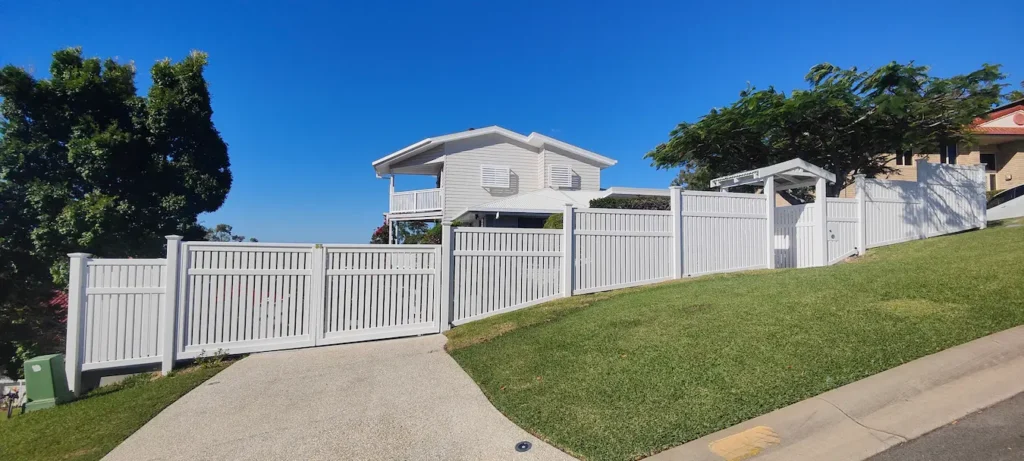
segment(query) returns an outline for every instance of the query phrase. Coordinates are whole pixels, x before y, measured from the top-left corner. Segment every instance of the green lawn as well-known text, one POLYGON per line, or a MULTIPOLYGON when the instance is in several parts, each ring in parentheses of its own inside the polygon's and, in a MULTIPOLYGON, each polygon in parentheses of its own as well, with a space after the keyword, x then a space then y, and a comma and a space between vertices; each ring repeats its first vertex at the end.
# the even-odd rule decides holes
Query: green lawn
POLYGON ((0 460, 49 460, 80 461, 100 459, 167 406, 226 367, 229 362, 218 362, 177 371, 170 376, 151 379, 149 375, 140 375, 123 383, 99 388, 81 399, 66 405, 17 416, 9 420, 4 416, 0 417, 0 460))
POLYGON ((658 452, 906 362, 1024 322, 1024 228, 1019 223, 870 250, 866 258, 826 268, 746 272, 677 281, 649 287, 567 299, 495 317, 453 329, 448 333, 450 353, 480 386, 493 404, 516 424, 572 454, 587 459, 631 459, 658 452))

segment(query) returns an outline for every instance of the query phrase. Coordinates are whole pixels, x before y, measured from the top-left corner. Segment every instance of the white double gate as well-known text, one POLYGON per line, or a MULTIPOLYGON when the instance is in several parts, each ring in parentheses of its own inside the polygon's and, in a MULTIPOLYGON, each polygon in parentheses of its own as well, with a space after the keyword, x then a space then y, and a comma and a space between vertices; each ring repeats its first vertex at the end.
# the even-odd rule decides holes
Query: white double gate
POLYGON ((440 332, 441 266, 440 245, 406 245, 402 246, 181 242, 179 237, 170 237, 166 259, 92 259, 86 254, 72 254, 69 297, 67 373, 73 389, 79 389, 80 372, 84 370, 162 363, 165 371, 173 367, 174 361, 222 351, 233 354, 341 343, 440 332))

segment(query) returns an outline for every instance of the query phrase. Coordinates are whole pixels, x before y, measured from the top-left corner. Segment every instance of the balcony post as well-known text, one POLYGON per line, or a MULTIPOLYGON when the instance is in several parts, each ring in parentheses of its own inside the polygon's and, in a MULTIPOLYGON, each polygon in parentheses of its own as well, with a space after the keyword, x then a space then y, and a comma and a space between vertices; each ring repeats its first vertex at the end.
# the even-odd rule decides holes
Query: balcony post
POLYGON ((393 173, 389 177, 389 212, 394 212, 394 202, 395 186, 394 182, 395 182, 393 173))

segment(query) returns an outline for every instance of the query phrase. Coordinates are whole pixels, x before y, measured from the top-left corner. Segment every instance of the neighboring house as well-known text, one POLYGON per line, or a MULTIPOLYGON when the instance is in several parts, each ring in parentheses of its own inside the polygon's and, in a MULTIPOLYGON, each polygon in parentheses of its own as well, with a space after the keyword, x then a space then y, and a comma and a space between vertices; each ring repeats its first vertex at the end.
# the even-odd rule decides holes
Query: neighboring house
POLYGON ((601 189, 601 170, 616 164, 616 160, 538 133, 525 136, 497 126, 491 126, 422 140, 375 161, 372 165, 378 177, 390 179, 390 207, 385 216, 387 222, 457 220, 466 226, 540 228, 548 216, 562 211, 567 203, 583 208, 589 207, 590 199, 609 196, 668 195, 668 190, 654 189, 619 188, 601 189), (395 175, 425 175, 435 177, 436 188, 402 191, 395 191, 395 175))
MULTIPOLYGON (((938 153, 907 152, 893 156, 889 163, 898 172, 884 177, 884 179, 917 181, 917 163, 923 161, 935 163, 971 165, 984 164, 986 171, 986 190, 1004 190, 1024 184, 1024 98, 995 108, 977 118, 972 124, 975 135, 975 144, 970 146, 960 145, 941 146, 938 153)), ((855 188, 851 185, 841 192, 841 197, 855 197, 855 188)))

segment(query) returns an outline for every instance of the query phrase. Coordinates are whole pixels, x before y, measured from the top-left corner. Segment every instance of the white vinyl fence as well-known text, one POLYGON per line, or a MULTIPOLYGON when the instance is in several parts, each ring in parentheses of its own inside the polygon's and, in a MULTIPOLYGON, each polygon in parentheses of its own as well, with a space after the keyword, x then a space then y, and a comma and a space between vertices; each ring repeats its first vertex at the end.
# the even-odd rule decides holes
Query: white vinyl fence
POLYGON ((917 166, 918 182, 865 179, 857 178, 858 200, 863 200, 866 230, 865 249, 985 226, 985 171, 976 165, 944 165, 919 162, 917 166))
POLYGON ((166 259, 104 259, 81 253, 71 254, 66 369, 71 389, 80 393, 81 371, 158 363, 166 373, 177 361, 220 351, 234 354, 435 333, 457 325, 557 298, 706 274, 765 268, 825 266, 877 246, 985 226, 984 177, 981 168, 918 163, 919 182, 857 179, 857 199, 820 198, 811 204, 778 207, 763 194, 682 191, 670 187, 670 211, 564 208, 563 229, 455 228, 443 223, 442 245, 346 245, 186 242, 168 235, 166 259))
POLYGON ((574 293, 588 293, 656 282, 672 278, 673 274, 672 256, 673 235, 671 211, 602 209, 583 209, 569 214, 575 243, 574 293), (643 259, 637 255, 647 255, 643 259))
POLYGON ((563 230, 495 228, 456 228, 451 231, 453 246, 453 310, 452 323, 457 325, 498 313, 540 303, 562 295, 563 230))
POLYGON ((85 289, 85 308, 80 320, 83 332, 82 369, 87 370, 109 366, 128 366, 159 361, 162 351, 160 321, 164 307, 164 285, 166 278, 166 261, 162 259, 98 259, 88 261, 86 266, 85 289))
MULTIPOLYGON (((765 195, 724 192, 705 192, 683 191, 681 196, 682 236, 682 275, 691 276, 715 273, 768 268, 768 257, 766 232, 768 219, 765 195)), ((674 189, 673 194, 680 193, 674 189)))

